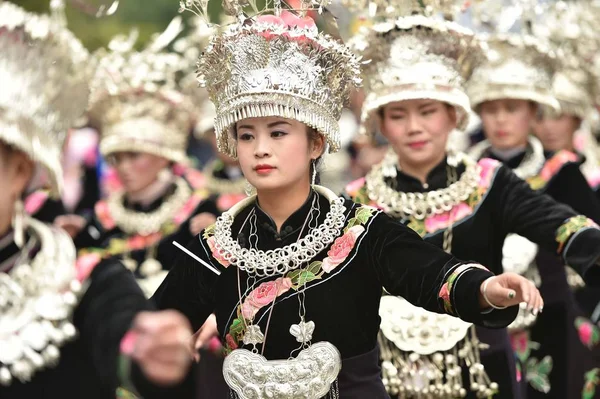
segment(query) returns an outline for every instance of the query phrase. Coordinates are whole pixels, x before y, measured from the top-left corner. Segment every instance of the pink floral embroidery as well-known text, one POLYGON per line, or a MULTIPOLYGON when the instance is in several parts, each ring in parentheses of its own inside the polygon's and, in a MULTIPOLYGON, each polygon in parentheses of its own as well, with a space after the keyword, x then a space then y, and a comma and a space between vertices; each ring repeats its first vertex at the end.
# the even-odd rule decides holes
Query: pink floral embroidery
POLYGON ((590 323, 582 323, 579 328, 578 331, 579 336, 582 343, 583 342, 586 346, 590 343, 592 336, 592 327, 590 323))
POLYGON ((260 309, 270 304, 279 296, 290 290, 292 283, 291 279, 286 277, 281 277, 275 280, 262 283, 249 294, 242 305, 242 313, 243 317, 249 320, 253 318, 260 309))
POLYGON ((577 317, 575 321, 575 326, 578 332, 579 337, 581 342, 585 345, 590 349, 593 349, 599 343, 600 339, 600 330, 589 320, 583 317, 577 317))
POLYGON ((526 352, 528 349, 529 343, 529 339, 527 334, 521 333, 515 333, 510 335, 511 341, 512 346, 514 351, 518 354, 522 354, 526 352))
POLYGON ((99 221, 106 230, 110 230, 115 228, 116 224, 111 215, 106 201, 98 201, 95 207, 95 212, 97 217, 99 221))
POLYGON ((327 257, 323 260, 322 269, 324 272, 329 273, 345 260, 355 245, 357 238, 366 230, 362 225, 357 225, 352 227, 342 236, 337 238, 332 245, 327 254, 327 257))
POLYGON ((488 188, 495 173, 497 168, 501 165, 498 161, 488 158, 483 158, 477 163, 481 168, 479 183, 482 188, 488 188))
POLYGON ((120 344, 120 352, 125 355, 130 356, 133 354, 135 348, 135 344, 137 340, 137 333, 132 330, 129 330, 124 336, 121 341, 120 344))
POLYGON ((443 302, 445 311, 449 314, 454 315, 455 313, 452 302, 450 298, 451 293, 455 282, 458 277, 464 272, 466 272, 470 269, 474 269, 478 268, 487 271, 488 269, 481 265, 474 263, 470 263, 461 265, 455 268, 452 272, 447 278, 445 282, 440 289, 438 296, 443 302))
POLYGON ((217 207, 220 211, 227 211, 237 203, 247 197, 243 194, 224 194, 219 196, 216 203, 217 207))
POLYGON ((127 247, 132 250, 136 250, 145 248, 154 244, 162 238, 162 234, 157 232, 146 236, 136 235, 132 236, 127 239, 127 247))
POLYGON ((95 267, 102 259, 100 255, 96 253, 90 253, 79 256, 76 261, 76 266, 77 280, 81 282, 87 279, 95 267))
POLYGON ((249 320, 253 319, 253 318, 258 311, 258 309, 254 307, 248 302, 244 302, 241 306, 241 313, 244 318, 245 319, 249 320))
POLYGON ((349 196, 354 197, 358 194, 358 192, 365 184, 365 179, 364 177, 349 183, 346 187, 345 189, 349 196))
POLYGON ((238 346, 236 342, 232 336, 230 335, 232 334, 227 334, 226 337, 226 342, 228 347, 232 350, 234 350, 238 348, 238 346))
POLYGON ((222 266, 227 267, 231 264, 219 253, 217 248, 215 244, 215 239, 213 235, 206 240, 209 247, 212 255, 222 266))
POLYGON ((44 190, 40 190, 32 193, 26 198, 24 204, 24 208, 25 212, 29 215, 33 215, 40 210, 47 200, 49 196, 48 192, 44 190))
POLYGON ((544 181, 548 181, 566 164, 570 162, 578 162, 578 156, 574 153, 567 151, 563 150, 558 152, 550 159, 546 162, 539 175, 544 181))
POLYGON ((445 229, 449 224, 462 219, 470 215, 473 211, 473 209, 465 203, 460 203, 451 210, 451 211, 430 217, 425 220, 425 225, 426 231, 430 233, 438 230, 445 229))
POLYGON ((439 297, 445 302, 443 303, 450 303, 450 294, 449 290, 448 283, 444 283, 439 293, 439 297))

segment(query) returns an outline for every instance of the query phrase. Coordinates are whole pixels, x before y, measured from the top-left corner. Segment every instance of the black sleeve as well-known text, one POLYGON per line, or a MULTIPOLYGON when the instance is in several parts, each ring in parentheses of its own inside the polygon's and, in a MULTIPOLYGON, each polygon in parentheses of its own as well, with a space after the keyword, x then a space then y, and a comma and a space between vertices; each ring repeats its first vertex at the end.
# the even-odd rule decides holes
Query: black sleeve
POLYGON ((78 234, 74 237, 73 241, 75 245, 78 250, 80 249, 92 247, 101 247, 105 239, 106 233, 100 223, 96 218, 94 212, 93 214, 86 216, 81 215, 86 218, 87 222, 78 234))
POLYGON ((416 306, 422 307, 429 311, 457 316, 466 321, 487 327, 500 328, 507 326, 514 320, 518 311, 517 306, 502 310, 494 310, 488 313, 482 313, 479 303, 479 292, 482 281, 494 275, 478 264, 462 262, 436 246, 425 241, 417 234, 409 228, 380 213, 375 217, 369 234, 371 238, 367 242, 371 260, 385 289, 393 295, 401 296, 416 306))
POLYGON ((38 220, 43 221, 47 223, 52 224, 57 217, 65 214, 65 209, 63 204, 61 200, 57 200, 50 198, 48 198, 43 205, 32 217, 38 220))
POLYGON ((557 202, 548 195, 533 191, 526 182, 519 178, 503 165, 498 171, 493 187, 494 193, 489 193, 495 197, 494 207, 497 211, 493 212, 494 224, 501 227, 505 233, 516 233, 526 238, 547 250, 562 256, 566 264, 574 268, 589 283, 595 283, 593 276, 598 274, 592 270, 596 261, 600 256, 600 231, 593 221, 583 216, 578 216, 576 212, 568 206, 557 202))
POLYGON ((118 361, 120 354, 120 343, 125 334, 130 328, 134 318, 138 312, 152 309, 149 303, 146 299, 131 273, 119 262, 115 260, 106 260, 96 266, 87 280, 87 289, 74 313, 74 323, 86 348, 99 378, 108 386, 117 388, 120 383, 119 378, 118 361))
MULTIPOLYGON (((142 311, 153 310, 152 303, 146 299, 134 278, 132 273, 116 260, 106 260, 96 266, 87 281, 87 289, 74 314, 74 322, 85 348, 89 349, 89 355, 94 366, 95 371, 104 384, 113 392, 124 382, 122 372, 119 368, 121 354, 120 349, 121 342, 126 333, 130 329, 136 315, 142 311)), ((137 392, 146 399, 170 397, 185 398, 193 398, 193 372, 189 372, 186 379, 182 383, 167 387, 158 386, 147 379, 137 364, 133 361, 128 378, 134 384, 137 392)))
MULTIPOLYGON (((218 276, 196 260, 181 251, 165 279, 153 296, 152 299, 160 309, 176 309, 185 315, 190 322, 194 331, 198 330, 213 311, 215 306, 215 297, 214 289, 218 276)), ((209 254, 208 246, 200 234, 191 240, 186 248, 205 262, 211 265, 218 270, 224 270, 209 254)))
POLYGON ((600 224, 600 202, 594 192, 581 172, 580 168, 578 163, 570 163, 563 166, 559 172, 551 179, 546 188, 545 192, 558 202, 568 205, 572 208, 579 214, 584 215, 600 224))

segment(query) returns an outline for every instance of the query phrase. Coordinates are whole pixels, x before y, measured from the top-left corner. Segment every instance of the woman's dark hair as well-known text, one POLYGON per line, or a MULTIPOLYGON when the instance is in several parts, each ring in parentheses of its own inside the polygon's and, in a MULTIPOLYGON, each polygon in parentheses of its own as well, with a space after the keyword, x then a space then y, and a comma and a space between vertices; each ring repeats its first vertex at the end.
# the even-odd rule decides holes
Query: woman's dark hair
POLYGON ((12 146, 3 142, 4 141, 0 141, 0 159, 3 163, 7 161, 15 154, 17 150, 12 146))
MULTIPOLYGON (((320 184, 320 175, 319 170, 322 162, 322 158, 323 154, 322 154, 313 162, 311 162, 309 174, 311 179, 315 168, 316 168, 315 184, 320 184)), ((307 126, 307 131, 309 142, 315 142, 320 139, 321 134, 313 127, 307 126)))

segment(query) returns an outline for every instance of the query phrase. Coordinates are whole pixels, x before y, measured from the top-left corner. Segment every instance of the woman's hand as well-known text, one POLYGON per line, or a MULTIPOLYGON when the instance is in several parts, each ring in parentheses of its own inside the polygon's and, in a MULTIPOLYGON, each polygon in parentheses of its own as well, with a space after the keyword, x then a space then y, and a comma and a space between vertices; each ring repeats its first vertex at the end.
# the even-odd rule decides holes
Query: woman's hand
POLYGON ((55 218, 54 225, 66 231, 72 238, 76 237, 79 232, 84 228, 86 224, 86 220, 84 217, 77 215, 62 215, 55 218))
POLYGON ((135 319, 131 333, 135 336, 131 356, 138 364, 148 379, 159 385, 173 385, 182 381, 187 374, 192 358, 189 343, 192 335, 190 325, 187 319, 177 311, 171 310, 156 312, 141 312, 135 319))
POLYGON ((210 342, 212 338, 217 337, 219 333, 217 326, 216 316, 213 314, 209 316, 209 317, 199 330, 192 336, 191 345, 195 361, 199 363, 200 357, 199 350, 206 346, 210 342))
POLYGON ((479 301, 482 308, 488 308, 492 307, 501 308, 517 305, 523 302, 527 303, 527 308, 535 315, 543 310, 544 302, 535 284, 529 280, 515 273, 511 273, 507 272, 496 276, 490 277, 481 284, 480 291, 479 301))
POLYGON ((200 233, 204 229, 212 224, 216 223, 216 216, 212 214, 207 212, 203 212, 193 217, 190 221, 190 231, 194 236, 200 233))

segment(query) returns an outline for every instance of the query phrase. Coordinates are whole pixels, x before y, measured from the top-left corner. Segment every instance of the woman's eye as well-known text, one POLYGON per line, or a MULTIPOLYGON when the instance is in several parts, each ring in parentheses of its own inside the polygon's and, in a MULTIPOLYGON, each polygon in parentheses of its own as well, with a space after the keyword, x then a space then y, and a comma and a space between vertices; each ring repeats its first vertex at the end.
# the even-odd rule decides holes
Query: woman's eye
POLYGON ((430 115, 436 112, 436 109, 427 109, 422 111, 422 114, 426 116, 429 115, 430 115))
POLYGON ((243 133, 239 135, 239 139, 243 141, 247 141, 251 139, 252 137, 253 136, 249 133, 243 133))
POLYGON ((398 114, 394 114, 390 115, 390 117, 392 120, 400 120, 404 118, 404 115, 398 114))
POLYGON ((271 133, 271 137, 276 138, 285 136, 287 133, 280 131, 274 131, 272 132, 271 133))

